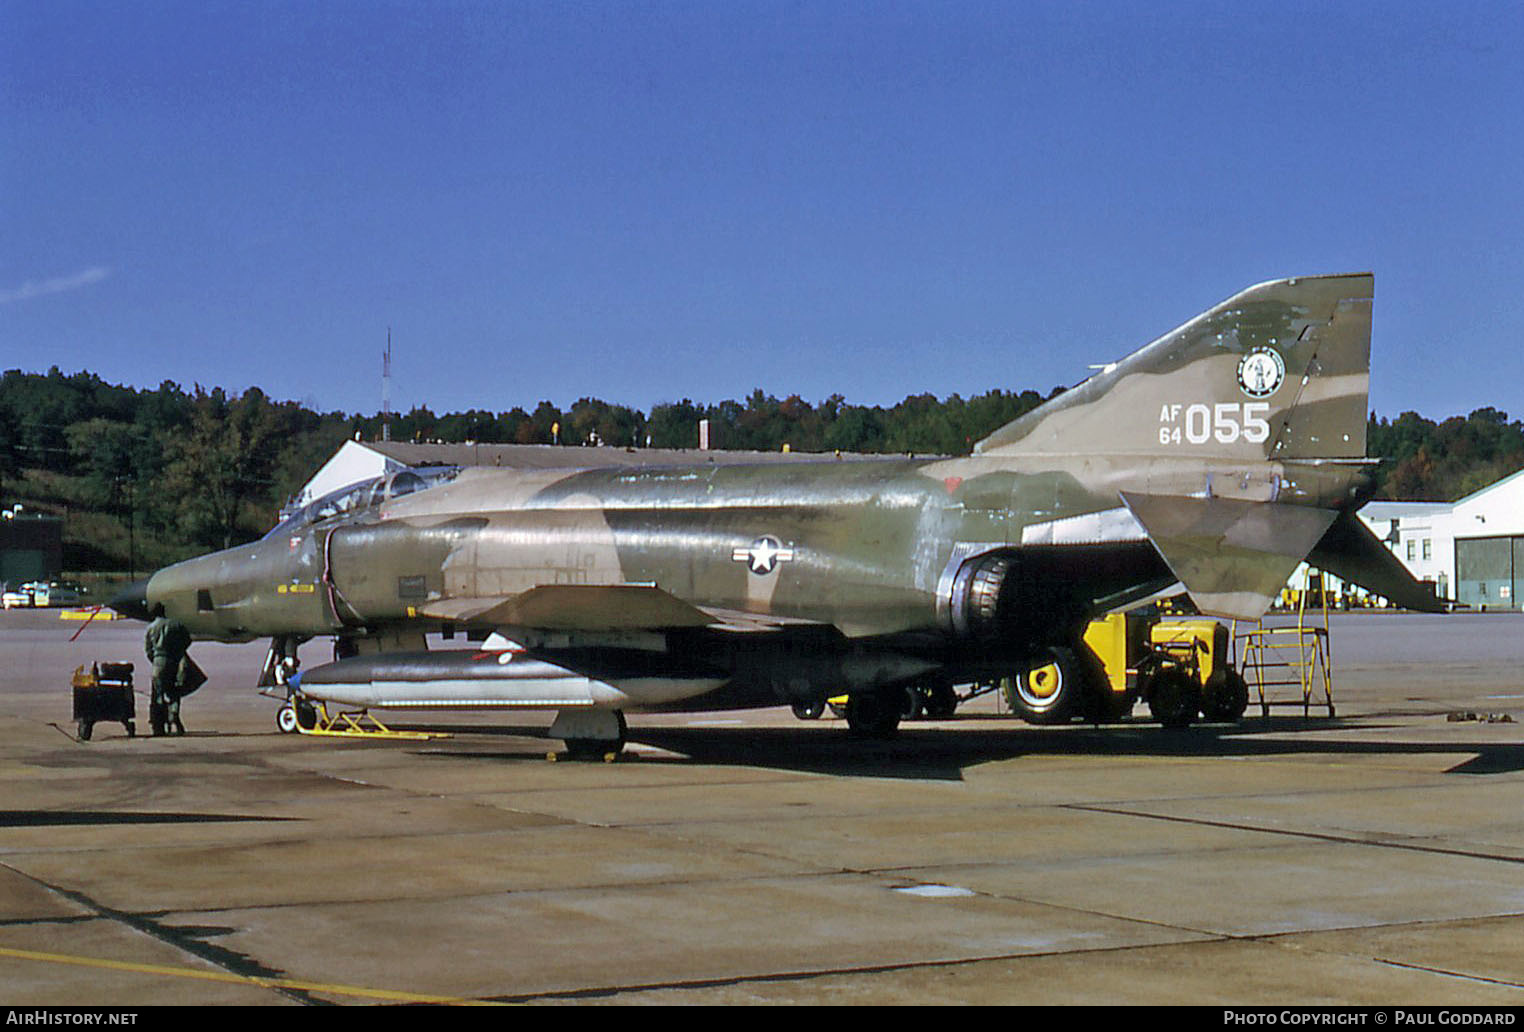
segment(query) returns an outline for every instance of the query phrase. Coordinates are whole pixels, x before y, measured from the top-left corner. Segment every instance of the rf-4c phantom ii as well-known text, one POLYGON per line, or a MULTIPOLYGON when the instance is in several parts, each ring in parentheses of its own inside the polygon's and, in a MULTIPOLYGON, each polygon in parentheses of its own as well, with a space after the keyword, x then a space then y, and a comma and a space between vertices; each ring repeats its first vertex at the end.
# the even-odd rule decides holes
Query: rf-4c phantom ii
POLYGON ((543 470, 468 469, 434 484, 407 471, 287 520, 260 541, 163 568, 113 604, 140 618, 158 603, 202 640, 274 639, 265 680, 310 637, 334 636, 338 659, 295 677, 294 702, 366 709, 559 710, 550 734, 585 752, 623 743, 625 711, 704 711, 779 705, 806 706, 848 692, 848 723, 860 733, 892 732, 908 685, 934 692, 1056 665, 1062 689, 1032 701, 1032 719, 1105 718, 1110 697, 1081 643, 1088 620, 1141 601, 1178 582, 1206 615, 1258 619, 1303 559, 1409 608, 1434 609, 1434 599, 1354 516, 1373 488, 1365 448, 1373 276, 1358 274, 1276 280, 1245 290, 991 434, 967 457, 543 470), (427 650, 425 634, 443 632, 485 644, 427 650))

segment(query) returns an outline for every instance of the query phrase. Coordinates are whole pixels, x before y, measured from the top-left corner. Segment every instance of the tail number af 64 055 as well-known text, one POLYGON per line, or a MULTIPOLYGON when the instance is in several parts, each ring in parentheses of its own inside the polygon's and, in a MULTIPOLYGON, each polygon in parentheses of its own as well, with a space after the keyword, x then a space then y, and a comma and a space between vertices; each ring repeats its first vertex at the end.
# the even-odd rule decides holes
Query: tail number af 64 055
POLYGON ((1164 445, 1205 444, 1213 440, 1222 444, 1233 444, 1241 439, 1253 443, 1262 443, 1269 438, 1270 427, 1266 417, 1271 406, 1265 402, 1222 402, 1209 406, 1203 403, 1184 404, 1176 403, 1161 405, 1159 443, 1164 445))

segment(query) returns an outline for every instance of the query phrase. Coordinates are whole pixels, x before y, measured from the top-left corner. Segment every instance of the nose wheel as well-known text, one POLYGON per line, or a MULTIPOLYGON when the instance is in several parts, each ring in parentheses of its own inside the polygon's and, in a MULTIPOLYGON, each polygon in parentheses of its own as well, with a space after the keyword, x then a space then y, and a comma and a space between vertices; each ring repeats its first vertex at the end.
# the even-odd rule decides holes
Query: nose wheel
POLYGON ((289 699, 278 709, 276 716, 276 724, 281 733, 290 734, 305 730, 311 731, 318 725, 318 715, 316 707, 305 699, 297 696, 289 699))

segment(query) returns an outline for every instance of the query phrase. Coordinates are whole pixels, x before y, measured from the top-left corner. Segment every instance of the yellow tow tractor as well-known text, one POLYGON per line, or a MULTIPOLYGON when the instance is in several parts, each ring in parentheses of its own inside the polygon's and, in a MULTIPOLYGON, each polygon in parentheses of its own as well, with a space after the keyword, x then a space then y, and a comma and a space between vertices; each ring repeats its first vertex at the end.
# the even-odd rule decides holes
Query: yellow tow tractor
POLYGON ((1237 721, 1249 703, 1247 683, 1231 662, 1229 628, 1210 618, 1161 619, 1150 612, 1114 613, 1091 622, 1084 637, 1085 655, 1054 648, 1054 661, 1001 680, 1002 693, 1013 711, 1028 722, 1040 724, 1066 723, 1078 715, 1100 724, 1128 716, 1139 699, 1148 705, 1152 717, 1167 727, 1186 727, 1202 715, 1209 721, 1237 721), (1090 674, 1106 687, 1087 701, 1077 696, 1070 685, 1083 662, 1099 667, 1090 674))
POLYGON ((1229 627, 1211 618, 1162 620, 1150 628, 1151 651, 1138 667, 1139 695, 1148 701, 1153 715, 1167 726, 1183 726, 1194 721, 1198 714, 1213 722, 1235 722, 1241 718, 1248 704, 1248 688, 1246 680, 1231 660, 1229 627))

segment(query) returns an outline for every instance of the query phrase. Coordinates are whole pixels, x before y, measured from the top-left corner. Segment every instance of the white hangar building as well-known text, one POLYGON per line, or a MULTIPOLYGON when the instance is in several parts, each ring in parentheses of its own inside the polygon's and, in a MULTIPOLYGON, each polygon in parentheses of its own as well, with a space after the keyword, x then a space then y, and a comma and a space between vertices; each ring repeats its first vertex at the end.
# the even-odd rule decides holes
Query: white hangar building
POLYGON ((1475 607, 1521 609, 1520 595, 1524 588, 1524 469, 1454 503, 1449 528, 1453 536, 1455 600, 1475 607))
POLYGON ((1437 596, 1476 609, 1520 609, 1524 583, 1524 469, 1453 503, 1371 502, 1358 514, 1418 580, 1434 583, 1437 596))

